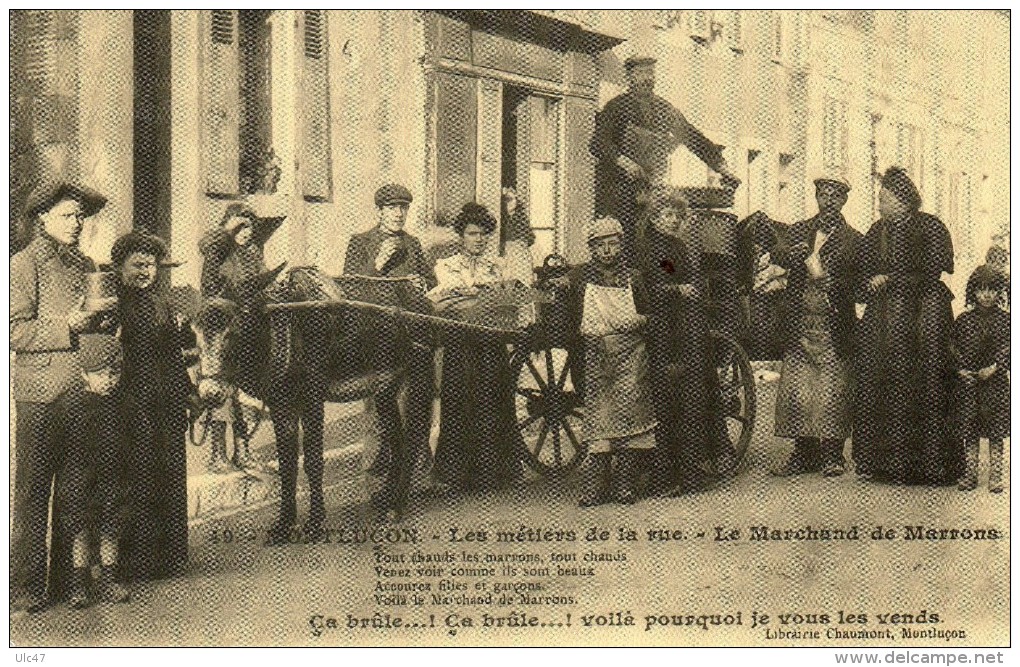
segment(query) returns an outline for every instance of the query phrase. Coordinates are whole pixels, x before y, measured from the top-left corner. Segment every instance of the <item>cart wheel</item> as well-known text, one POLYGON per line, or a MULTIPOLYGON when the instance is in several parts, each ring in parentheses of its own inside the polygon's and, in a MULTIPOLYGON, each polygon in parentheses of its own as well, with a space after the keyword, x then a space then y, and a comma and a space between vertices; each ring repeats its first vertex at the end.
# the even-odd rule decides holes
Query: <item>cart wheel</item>
POLYGON ((713 345, 715 364, 720 383, 722 423, 719 424, 720 440, 723 444, 717 463, 720 475, 730 476, 735 473, 746 454, 753 434, 756 411, 756 399, 754 378, 747 355, 735 339, 724 333, 713 330, 710 334, 713 345))
POLYGON ((523 457, 532 469, 545 476, 560 476, 574 468, 584 456, 585 448, 582 441, 583 403, 575 383, 575 374, 572 370, 577 362, 571 352, 563 348, 548 347, 543 349, 517 350, 511 360, 511 368, 515 381, 515 411, 517 427, 523 447, 523 457))

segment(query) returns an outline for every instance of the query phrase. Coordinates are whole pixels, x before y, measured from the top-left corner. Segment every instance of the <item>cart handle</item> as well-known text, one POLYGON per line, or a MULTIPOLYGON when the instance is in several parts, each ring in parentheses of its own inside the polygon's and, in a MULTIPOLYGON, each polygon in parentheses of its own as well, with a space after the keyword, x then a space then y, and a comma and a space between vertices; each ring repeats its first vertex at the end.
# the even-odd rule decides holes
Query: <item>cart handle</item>
POLYGON ((402 319, 413 322, 435 324, 442 327, 451 328, 461 331, 468 331, 517 338, 523 335, 524 331, 507 329, 459 321, 437 316, 407 311, 400 308, 344 299, 335 299, 327 301, 308 301, 266 304, 266 308, 270 311, 309 310, 339 308, 351 308, 373 312, 397 319, 402 319))

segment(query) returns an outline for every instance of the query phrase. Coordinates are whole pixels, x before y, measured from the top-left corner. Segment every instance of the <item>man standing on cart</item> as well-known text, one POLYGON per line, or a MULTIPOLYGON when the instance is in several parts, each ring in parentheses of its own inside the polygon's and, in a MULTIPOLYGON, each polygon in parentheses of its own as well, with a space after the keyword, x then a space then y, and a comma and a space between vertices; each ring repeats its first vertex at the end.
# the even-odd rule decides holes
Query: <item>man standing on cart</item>
POLYGON ((629 87, 628 91, 610 100, 596 117, 595 128, 590 150, 597 160, 595 171, 595 217, 611 216, 619 220, 624 228, 624 258, 633 265, 639 195, 665 174, 669 156, 677 145, 683 144, 708 166, 723 176, 726 184, 735 187, 740 181, 729 172, 722 154, 723 147, 712 142, 665 99, 654 94, 656 59, 649 57, 630 57, 624 63, 629 87))

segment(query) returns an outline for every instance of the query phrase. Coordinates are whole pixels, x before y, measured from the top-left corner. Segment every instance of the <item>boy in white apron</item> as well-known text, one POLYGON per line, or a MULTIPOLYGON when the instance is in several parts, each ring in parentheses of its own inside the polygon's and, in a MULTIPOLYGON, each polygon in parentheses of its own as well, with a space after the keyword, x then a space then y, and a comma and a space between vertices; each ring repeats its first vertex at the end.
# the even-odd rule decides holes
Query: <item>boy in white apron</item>
POLYGON ((581 468, 582 483, 581 508, 611 501, 627 504, 637 501, 637 484, 644 456, 655 446, 655 420, 645 333, 649 303, 647 291, 639 273, 627 267, 622 260, 622 224, 614 218, 600 218, 587 231, 592 261, 575 270, 571 283, 577 329, 583 338, 585 353, 583 438, 589 450, 581 468))

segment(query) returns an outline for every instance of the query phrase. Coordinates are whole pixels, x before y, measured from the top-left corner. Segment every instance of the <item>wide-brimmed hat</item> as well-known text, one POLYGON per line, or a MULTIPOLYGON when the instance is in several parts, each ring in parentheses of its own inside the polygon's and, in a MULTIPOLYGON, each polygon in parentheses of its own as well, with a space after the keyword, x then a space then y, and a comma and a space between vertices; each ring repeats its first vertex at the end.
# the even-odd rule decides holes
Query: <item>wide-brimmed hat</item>
POLYGON ((595 220, 588 226, 587 233, 587 241, 590 242, 599 238, 616 235, 623 236, 623 227, 618 219, 610 217, 603 217, 595 220))
POLYGON ((93 216, 105 207, 107 199, 99 193, 85 187, 62 181, 45 181, 37 186, 28 197, 25 208, 26 218, 33 219, 45 212, 61 201, 68 200, 77 201, 81 208, 82 216, 86 218, 93 216))

